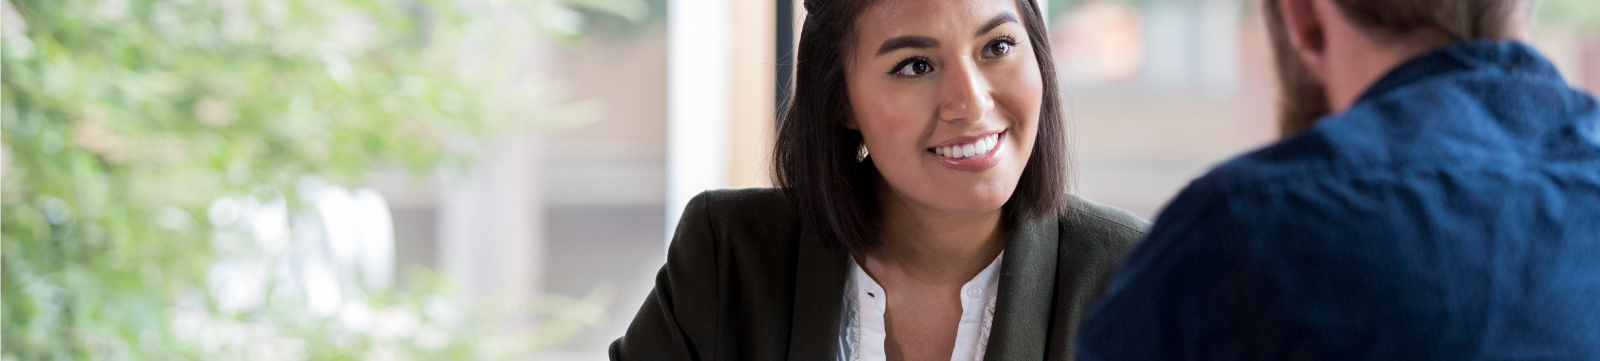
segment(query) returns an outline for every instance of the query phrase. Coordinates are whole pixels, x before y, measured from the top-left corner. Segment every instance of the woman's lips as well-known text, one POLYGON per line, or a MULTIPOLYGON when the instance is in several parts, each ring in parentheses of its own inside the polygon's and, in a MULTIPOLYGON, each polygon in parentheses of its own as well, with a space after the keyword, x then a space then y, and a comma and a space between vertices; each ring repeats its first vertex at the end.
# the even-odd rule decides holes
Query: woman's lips
POLYGON ((945 166, 953 170, 965 172, 981 172, 989 169, 998 164, 1002 152, 998 151, 1007 139, 1005 131, 981 138, 974 142, 937 147, 928 149, 928 153, 945 166))

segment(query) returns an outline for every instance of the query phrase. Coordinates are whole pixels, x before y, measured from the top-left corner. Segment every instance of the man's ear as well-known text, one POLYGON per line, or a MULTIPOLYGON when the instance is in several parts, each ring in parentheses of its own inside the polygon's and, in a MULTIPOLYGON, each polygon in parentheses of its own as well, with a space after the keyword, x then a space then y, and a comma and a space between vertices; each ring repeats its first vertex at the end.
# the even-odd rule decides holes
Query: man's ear
POLYGON ((1326 61, 1328 40, 1325 25, 1318 13, 1319 9, 1316 2, 1322 0, 1266 0, 1279 2, 1279 9, 1289 38, 1295 49, 1310 72, 1321 80, 1326 61))

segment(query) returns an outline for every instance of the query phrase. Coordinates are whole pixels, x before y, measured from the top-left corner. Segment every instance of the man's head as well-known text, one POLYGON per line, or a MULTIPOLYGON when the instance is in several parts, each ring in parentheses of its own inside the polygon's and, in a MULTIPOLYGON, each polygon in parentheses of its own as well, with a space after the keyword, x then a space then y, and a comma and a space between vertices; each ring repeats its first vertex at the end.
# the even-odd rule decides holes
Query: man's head
POLYGON ((1262 0, 1276 59, 1281 89, 1280 110, 1280 126, 1282 134, 1292 134, 1310 127, 1321 117, 1346 110, 1367 88, 1398 65, 1414 57, 1448 44, 1479 39, 1525 39, 1533 0, 1262 0))

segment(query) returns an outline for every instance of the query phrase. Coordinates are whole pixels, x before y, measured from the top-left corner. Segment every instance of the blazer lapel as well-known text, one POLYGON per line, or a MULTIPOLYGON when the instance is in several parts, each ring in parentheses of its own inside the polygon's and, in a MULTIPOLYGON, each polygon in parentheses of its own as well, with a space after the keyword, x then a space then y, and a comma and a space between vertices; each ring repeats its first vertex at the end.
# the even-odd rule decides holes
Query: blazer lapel
POLYGON ((1045 357, 1053 302, 1055 296, 1059 230, 1053 216, 1040 219, 1014 222, 1002 264, 997 303, 987 347, 985 360, 1041 360, 1045 357))
POLYGON ((825 247, 810 236, 810 230, 804 230, 798 242, 798 248, 793 315, 788 354, 788 360, 836 360, 840 345, 838 341, 848 266, 848 253, 825 247))

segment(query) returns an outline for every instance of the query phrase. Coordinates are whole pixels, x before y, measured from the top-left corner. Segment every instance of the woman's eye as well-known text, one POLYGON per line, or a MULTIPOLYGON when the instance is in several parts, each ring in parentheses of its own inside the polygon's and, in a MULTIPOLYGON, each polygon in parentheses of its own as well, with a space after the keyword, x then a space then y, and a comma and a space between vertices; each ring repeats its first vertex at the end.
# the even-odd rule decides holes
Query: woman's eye
POLYGON ((932 67, 930 63, 922 59, 909 59, 902 62, 891 72, 891 75, 906 76, 918 76, 932 71, 932 67))
POLYGON ((993 42, 985 48, 982 54, 984 58, 996 58, 1008 55, 1013 49, 1015 45, 1013 42, 1008 39, 1002 39, 993 42))

